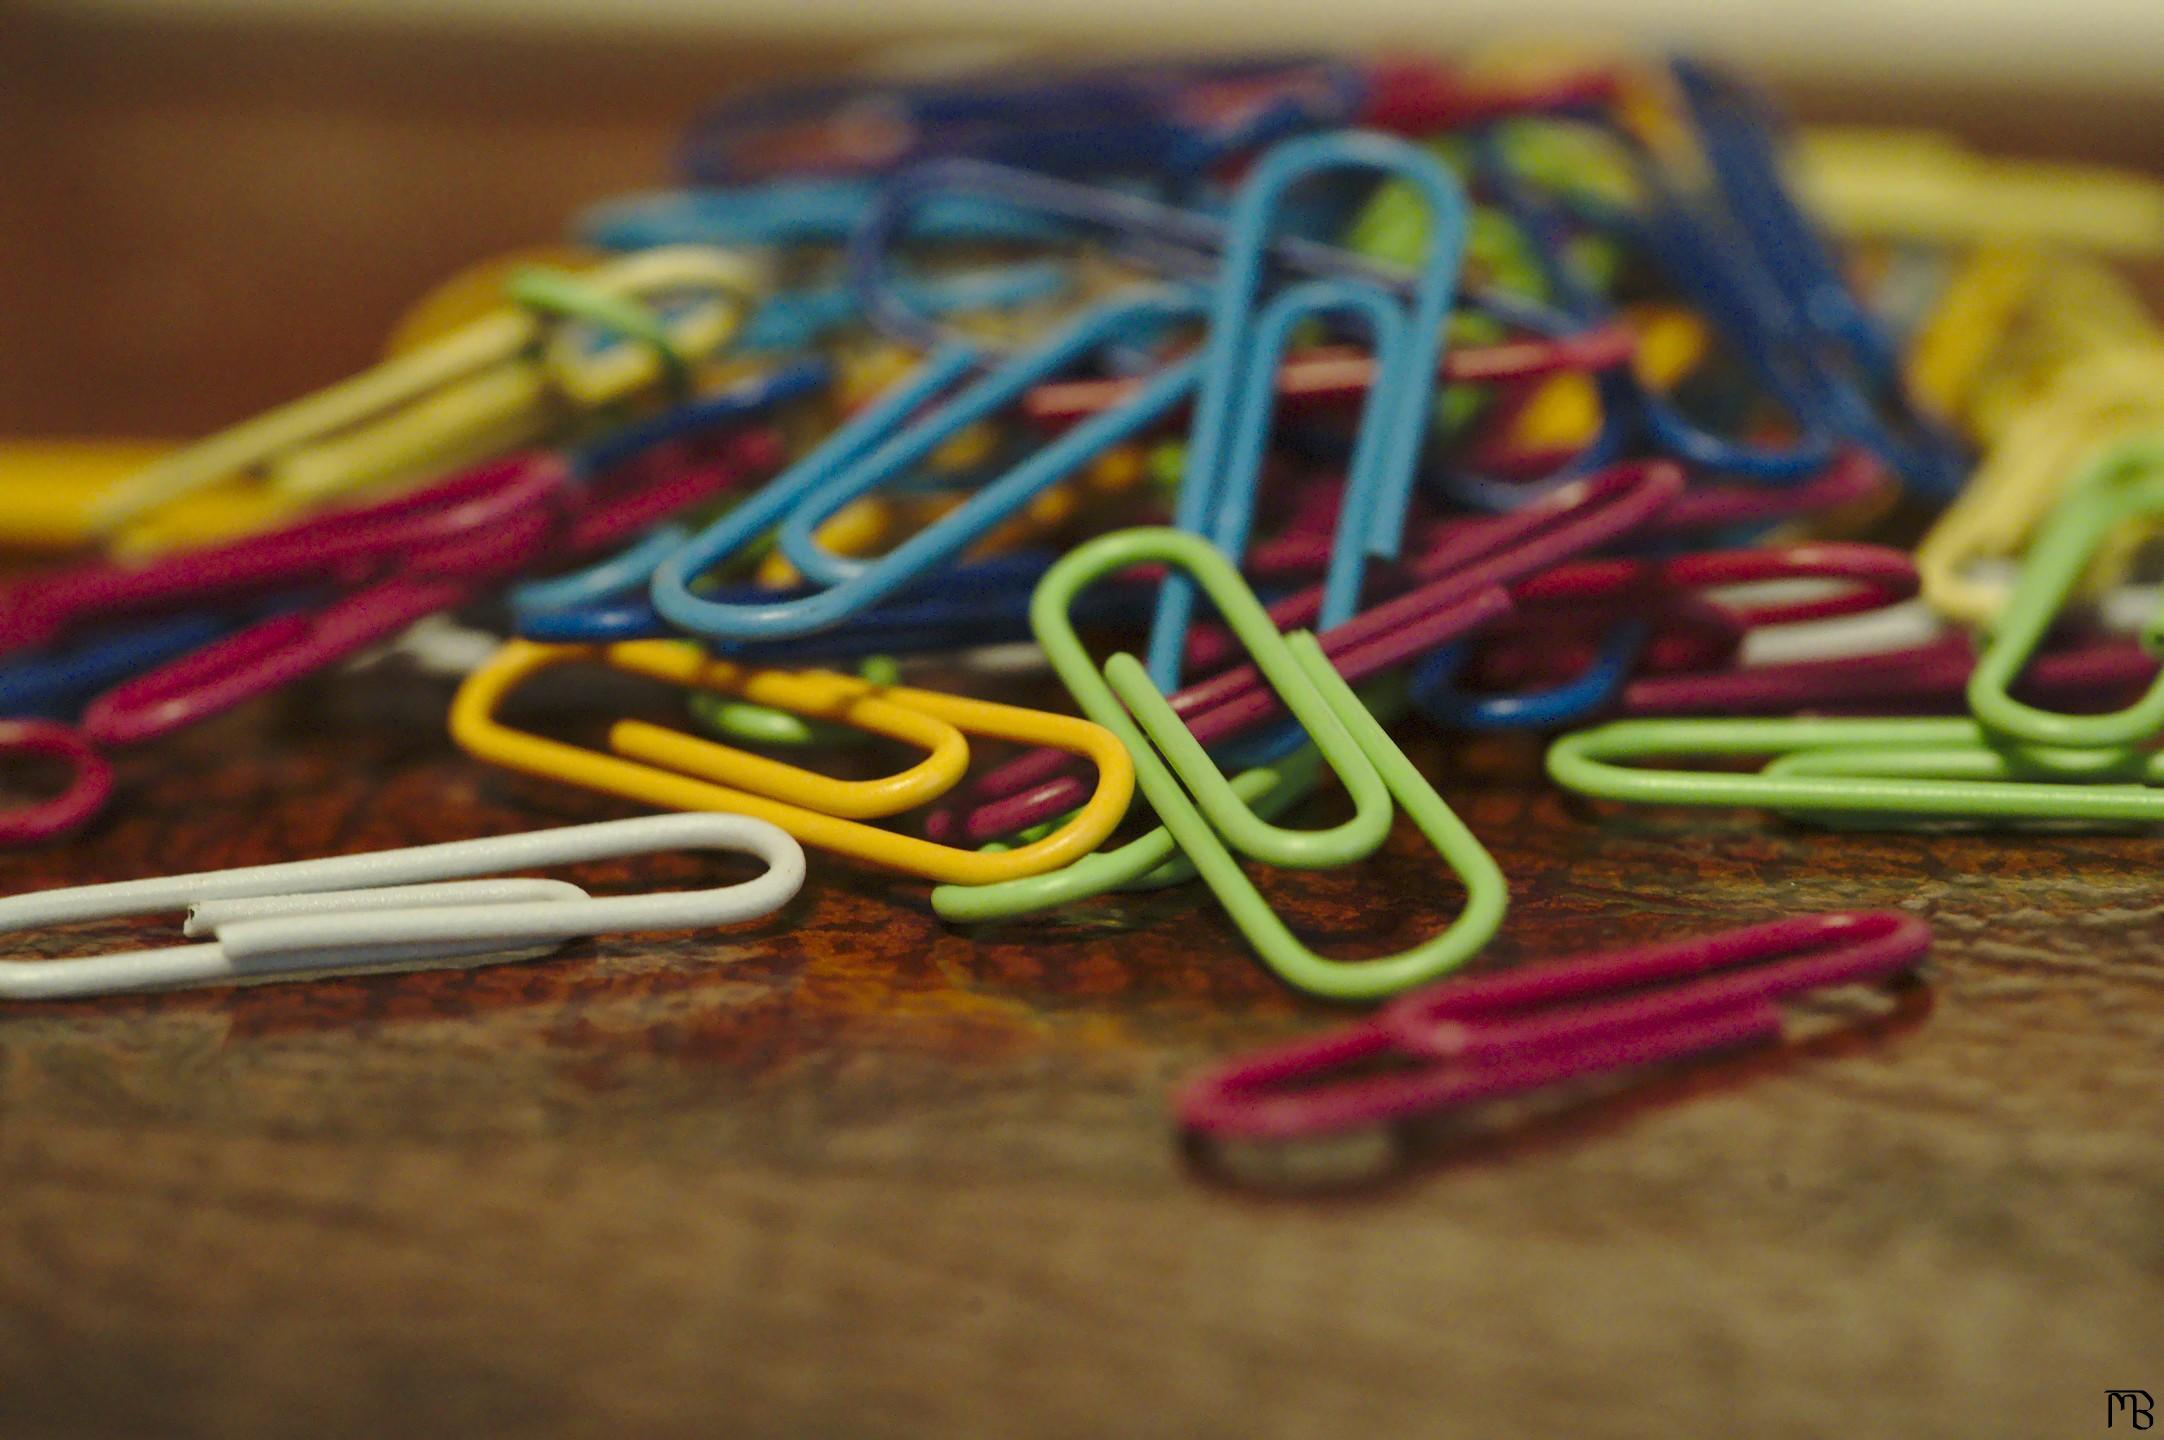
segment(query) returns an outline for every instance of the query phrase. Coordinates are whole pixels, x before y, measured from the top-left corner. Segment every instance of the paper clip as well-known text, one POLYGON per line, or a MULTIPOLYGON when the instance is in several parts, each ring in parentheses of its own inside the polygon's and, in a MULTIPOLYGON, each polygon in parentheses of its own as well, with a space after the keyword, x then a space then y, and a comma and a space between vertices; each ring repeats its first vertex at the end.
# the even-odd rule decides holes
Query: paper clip
POLYGON ((36 892, 0 900, 0 933, 186 909, 185 934, 207 943, 76 958, 0 962, 0 999, 18 1002, 88 997, 220 982, 294 978, 308 974, 493 956, 618 932, 704 929, 764 918, 796 896, 806 873, 803 852, 793 839, 765 821, 734 816, 684 815, 648 817, 365 854, 36 892), (569 882, 543 879, 469 879, 513 870, 686 849, 713 849, 754 855, 768 867, 757 879, 715 889, 595 899, 569 882))
POLYGON ((981 538, 1045 490, 1165 415, 1190 393, 1197 362, 1177 359, 1162 367, 1136 401, 1069 430, 980 488, 968 500, 874 561, 832 560, 846 579, 804 597, 756 604, 720 604, 696 593, 695 581, 778 523, 803 531, 798 543, 809 548, 811 532, 844 505, 907 473, 962 428, 1003 408, 1040 381, 1111 342, 1195 315, 1199 302, 1189 294, 1154 291, 1098 306, 1039 347, 1010 359, 890 439, 888 429, 960 379, 977 361, 972 353, 951 347, 934 353, 918 372, 780 477, 701 533, 657 568, 650 587, 654 607, 665 619, 689 633, 721 640, 774 640, 817 633, 907 587, 981 538))
MULTIPOLYGON (((443 612, 555 549, 573 554, 609 545, 733 481, 744 464, 759 464, 773 443, 770 435, 753 432, 733 437, 724 456, 703 466, 658 471, 607 487, 579 486, 562 460, 546 453, 515 456, 400 498, 304 521, 268 535, 133 567, 99 563, 18 584, 0 624, 0 651, 50 643, 84 624, 108 617, 152 614, 330 584, 328 598, 312 594, 297 608, 270 607, 270 613, 121 682, 81 706, 82 743, 103 748, 143 744, 361 653, 425 617, 443 612)), ((72 797, 14 810, 5 818, 5 836, 15 843, 52 837, 82 823, 91 813, 72 797)))
POLYGON ((2151 177, 2124 169, 1982 155, 1967 149, 1949 135, 1931 131, 1827 127, 1804 130, 1798 150, 1801 187, 1814 211, 1846 235, 1937 245, 2029 245, 2070 248, 2134 257, 2164 254, 2164 188, 2151 177))
MULTIPOLYGON (((2017 556, 2061 495, 2067 494, 2099 448, 2134 431, 2164 425, 2164 346, 2147 345, 2102 352, 2064 371, 2046 396, 2016 417, 1975 470, 1968 485, 1917 545, 1916 560, 1926 601, 1949 620, 1974 625, 1990 623, 2005 600, 2005 589, 1974 573, 1982 563, 2017 556)), ((2088 573, 2090 585, 2108 584, 2125 569, 2140 534, 2104 536, 2088 573)))
MULTIPOLYGON (((2157 681, 2136 703, 2111 713, 2073 715, 2032 706, 2014 698, 2009 691, 2043 641, 2103 540, 2111 536, 2154 529, 2164 517, 2164 432, 2119 443, 2095 458, 2037 534, 1965 691, 1971 712, 1997 736, 2033 744, 2071 748, 2128 746, 2153 740, 2164 728, 2164 678, 2157 681)), ((2152 651, 2164 645, 2164 615, 2152 619, 2142 637, 2152 651)))
MULTIPOLYGON (((1324 653, 1348 684, 1384 673, 1495 621, 1512 607, 1504 586, 1579 554, 1613 543, 1654 522, 1683 491, 1682 471, 1664 461, 1616 466, 1539 500, 1512 514, 1462 521, 1435 540, 1405 576, 1421 583, 1318 636, 1324 653)), ((986 840, 1041 822, 1077 804, 1085 791, 1056 754, 1026 755, 986 773, 973 788, 976 806, 940 808, 927 823, 928 835, 986 840)), ((1220 642, 1225 631, 1197 630, 1189 662, 1224 668, 1179 692, 1170 703, 1202 744, 1217 744, 1282 713, 1254 665, 1237 663, 1238 649, 1220 642)), ((1266 611, 1273 627, 1304 626, 1320 604, 1318 591, 1294 592, 1266 611)))
POLYGON ((1962 718, 1753 718, 1685 719, 1620 720, 1558 738, 1547 751, 1546 772, 1559 786, 1594 798, 1647 805, 1764 808, 1826 824, 1850 823, 1863 817, 1936 818, 1988 823, 2041 821, 2080 825, 2164 822, 2164 753, 2127 750, 2070 751, 2007 746, 1974 720, 1962 718), (1635 761, 1686 758, 1763 758, 1774 762, 1760 773, 1639 768, 1635 761))
POLYGON ((111 487, 178 447, 175 442, 73 439, 9 439, 0 441, 0 551, 62 551, 93 543, 99 534, 91 518, 98 502, 111 487))
POLYGON ((524 307, 505 309, 425 346, 304 399, 288 403, 154 463, 108 492, 96 509, 96 524, 108 533, 142 520, 157 508, 225 482, 254 475, 285 512, 363 487, 427 478, 538 440, 568 413, 625 399, 662 377, 669 365, 707 356, 729 340, 756 299, 762 276, 749 262, 723 251, 676 248, 633 255, 577 277, 576 293, 590 298, 585 314, 607 309, 611 327, 653 340, 652 346, 611 343, 589 354, 581 325, 552 325, 570 294, 524 296, 524 307), (662 303, 683 294, 706 297, 671 319, 656 319, 636 302, 662 303))
MULTIPOLYGON (((1627 681, 1616 700, 1616 712, 1626 716, 1779 714, 1802 712, 1878 713, 1963 707, 1978 654, 1967 634, 1948 634, 1918 645, 1829 657, 1742 664, 1726 669, 1642 676, 1627 681)), ((2142 691, 2158 676, 2158 662, 2133 640, 2096 640, 2039 656, 2025 668, 2016 690, 2034 701, 2088 702, 2142 691)))
POLYGON ((1047 172, 1200 175, 1233 153, 1295 130, 1344 118, 1358 105, 1364 88, 1360 68, 1338 60, 1299 58, 1108 66, 1016 82, 989 76, 867 89, 859 84, 798 87, 757 94, 716 107, 691 125, 678 156, 683 173, 708 184, 733 184, 799 174, 833 177, 891 174, 896 168, 937 157, 978 155, 1047 172))
POLYGON ((1051 569, 1032 601, 1032 622, 1042 646, 1082 711, 1117 736, 1133 756, 1137 781, 1163 826, 1271 970, 1293 986, 1330 998, 1355 1001, 1390 994, 1445 972, 1476 953, 1500 923, 1508 894, 1494 861, 1405 757, 1331 665, 1310 634, 1281 635, 1228 560, 1198 536, 1170 529, 1140 529, 1099 537, 1075 549, 1051 569), (1115 653, 1099 673, 1067 617, 1068 603, 1090 582, 1117 569, 1153 562, 1175 565, 1191 574, 1249 650, 1250 657, 1342 783, 1354 805, 1354 818, 1321 832, 1291 831, 1267 821, 1230 785, 1133 656, 1115 653), (1445 931, 1393 956, 1345 963, 1317 955, 1290 932, 1243 873, 1226 843, 1255 858, 1291 865, 1335 865, 1371 852, 1388 831, 1393 798, 1467 887, 1467 906, 1445 931))
POLYGON ((1906 554, 1880 546, 1831 543, 1790 547, 1701 552, 1665 558, 1582 561, 1549 569, 1512 587, 1519 614, 1491 643, 1510 644, 1512 628, 1533 634, 1543 649, 1560 653, 1558 615, 1588 603, 1616 613, 1592 665, 1577 678, 1523 695, 1475 696, 1456 683, 1468 654, 1448 651, 1424 661, 1413 677, 1413 698, 1423 712, 1449 727, 1475 729, 1550 728, 1579 721, 1616 701, 1654 630, 1645 616, 1681 618, 1673 608, 1677 591, 1810 580, 1834 581, 1834 591, 1789 599, 1712 601, 1712 608, 1732 623, 1739 635, 1758 629, 1802 624, 1894 606, 1914 595, 1917 578, 1906 554))
MULTIPOLYGON (((1408 142, 1376 134, 1345 132, 1294 139, 1271 149, 1242 186, 1233 209, 1221 273, 1213 292, 1187 454, 1174 520, 1178 528, 1209 536, 1227 556, 1243 554, 1268 434, 1278 363, 1296 327, 1323 315, 1355 320, 1368 330, 1375 364, 1351 461, 1318 621, 1327 627, 1358 609, 1366 560, 1396 558, 1434 395, 1434 381, 1465 242, 1465 200, 1456 180, 1434 156, 1408 142), (1414 188, 1426 207, 1428 243, 1416 268, 1412 298, 1399 309, 1394 293, 1372 282, 1343 279, 1293 284, 1259 306, 1273 223, 1293 187, 1342 170, 1387 177, 1414 188)), ((1191 586, 1175 574, 1162 588, 1147 651, 1149 673, 1162 691, 1177 687, 1195 597, 1191 586)))
POLYGON ((1930 949, 1932 934, 1924 922, 1896 911, 1823 913, 1624 950, 1583 954, 1468 980, 1454 980, 1399 997, 1367 1020, 1235 1058, 1200 1075, 1179 1090, 1172 1105, 1183 1129, 1220 1140, 1285 1141, 1362 1130, 1590 1076, 1778 1041, 1784 1029, 1780 1003, 1814 992, 1861 984, 1888 986, 1912 977, 1930 949))
POLYGON ((1125 814, 1134 786, 1132 761, 1114 735, 1084 720, 906 687, 881 687, 845 674, 759 671, 710 658, 683 642, 629 642, 606 647, 546 646, 515 639, 459 689, 449 714, 452 737, 473 755, 506 768, 671 809, 732 811, 768 820, 810 845, 930 879, 981 884, 1040 873, 1090 853, 1110 834, 1125 814), (959 775, 950 732, 1057 748, 1087 757, 1097 765, 1099 785, 1074 819, 1051 835, 1003 854, 969 852, 872 827, 825 809, 847 788, 797 768, 641 722, 619 721, 610 731, 611 755, 510 728, 494 717, 501 700, 529 676, 550 668, 573 663, 598 664, 668 683, 731 694, 803 714, 930 742, 928 758, 904 782, 906 804, 857 806, 855 814, 889 813, 927 798, 927 777, 959 775), (664 770, 649 761, 697 769, 695 774, 664 770))

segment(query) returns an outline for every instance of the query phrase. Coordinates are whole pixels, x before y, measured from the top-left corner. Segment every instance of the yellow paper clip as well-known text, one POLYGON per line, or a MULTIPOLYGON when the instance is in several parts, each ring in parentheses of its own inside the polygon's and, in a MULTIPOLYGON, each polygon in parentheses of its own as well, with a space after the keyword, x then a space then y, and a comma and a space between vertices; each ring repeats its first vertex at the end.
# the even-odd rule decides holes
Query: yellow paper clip
POLYGON ((2123 256, 2164 255, 2164 186, 2137 173, 2103 167, 1983 156, 1938 132, 1834 127, 1806 129, 1798 146, 1801 187, 1810 207, 1842 235, 1928 243, 2057 245, 2123 256))
MULTIPOLYGON (((1979 563, 2016 558, 2093 451, 2130 433, 2164 426, 2164 347, 2138 347, 2102 353, 2070 369, 2042 402, 2022 413, 1976 469, 1966 487, 1918 545, 1915 557, 1924 600, 1949 620, 1972 625, 1988 623, 2005 599, 2007 586, 1974 573, 1979 563)), ((2085 583, 2090 591, 2117 582, 2145 534, 2139 527, 2129 527, 2100 546, 2085 583)))
POLYGON ((119 482, 176 448, 172 442, 121 440, 27 439, 0 441, 0 550, 61 550, 91 544, 97 537, 93 514, 99 501, 119 482))
POLYGON ((684 300, 654 323, 668 354, 642 344, 589 345, 585 326, 559 323, 555 312, 530 306, 509 306, 339 384, 285 405, 158 460, 117 485, 96 507, 94 525, 110 536, 153 518, 176 500, 239 484, 260 509, 243 530, 350 492, 418 482, 539 439, 577 414, 631 398, 664 377, 672 358, 682 364, 717 351, 735 333, 760 291, 761 271, 751 261, 728 252, 697 247, 673 247, 639 253, 579 276, 577 283, 602 301, 653 304, 684 300))
POLYGON ((977 885, 1040 874, 1071 863, 1095 850, 1124 818, 1135 785, 1132 758, 1112 732, 1086 720, 908 687, 885 687, 837 673, 767 671, 709 657, 694 645, 676 641, 630 641, 607 646, 556 646, 513 640, 464 682, 450 709, 450 734, 467 752, 496 765, 669 809, 739 813, 767 820, 806 844, 937 881, 977 885), (820 720, 850 724, 925 746, 928 757, 903 775, 856 787, 653 724, 623 719, 610 728, 609 754, 507 727, 494 714, 502 699, 529 676, 565 664, 595 664, 665 682, 727 694, 820 720), (1078 753, 1096 764, 1100 781, 1087 803, 1059 830, 1014 850, 994 853, 967 851, 866 825, 859 816, 891 813, 929 800, 958 780, 968 755, 962 736, 978 736, 1078 753))

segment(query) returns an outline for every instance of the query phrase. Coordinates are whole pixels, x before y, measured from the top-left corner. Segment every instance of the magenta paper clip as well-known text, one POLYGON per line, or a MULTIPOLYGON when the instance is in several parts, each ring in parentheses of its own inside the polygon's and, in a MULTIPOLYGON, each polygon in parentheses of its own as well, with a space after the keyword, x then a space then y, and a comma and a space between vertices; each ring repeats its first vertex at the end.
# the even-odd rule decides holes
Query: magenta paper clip
POLYGON ((28 845, 53 838, 80 827, 101 810, 112 790, 112 767, 84 738, 64 725, 39 720, 0 720, 0 760, 24 756, 58 761, 67 768, 71 778, 61 792, 49 798, 0 812, 0 846, 28 845))
MULTIPOLYGON (((1626 537, 1654 519, 1682 491, 1683 473, 1667 461, 1617 466, 1550 494, 1515 513, 1465 522, 1408 568, 1421 585, 1317 635, 1325 654, 1351 683, 1401 665, 1499 619, 1510 607, 1503 585, 1626 537)), ((1087 787, 1061 752, 1039 750, 994 768, 970 789, 970 800, 934 809, 926 823, 926 834, 947 843, 990 840, 1057 815, 1087 799, 1087 787)), ((1280 712, 1254 666, 1243 663, 1181 690, 1170 703, 1205 745, 1221 743, 1280 712)), ((1271 619, 1282 627, 1300 624, 1293 612, 1321 603, 1319 587, 1269 607, 1271 619)), ((1189 648, 1204 640, 1213 627, 1196 627, 1189 648)))
POLYGON ((1246 1140, 1290 1140, 1366 1129, 1457 1106, 1509 1096, 1578 1078, 1776 1040, 1782 1031, 1781 1001, 1813 991, 1861 983, 1886 985, 1912 974, 1928 950, 1932 936, 1924 922, 1896 912, 1874 911, 1811 915, 1664 944, 1577 956, 1478 979, 1442 983, 1399 998, 1366 1021, 1235 1059, 1196 1078, 1177 1093, 1173 1108, 1183 1128, 1210 1137, 1246 1140))
MULTIPOLYGON (((1460 595, 1489 584, 1514 582, 1576 556, 1617 542, 1654 523, 1684 490, 1684 472, 1668 461, 1637 461, 1611 466, 1504 515, 1459 521, 1443 530, 1416 559, 1378 572, 1377 585, 1393 585, 1406 592, 1332 629, 1376 634, 1402 623, 1405 613, 1431 606, 1439 594, 1460 595)), ((1239 647, 1221 626, 1197 626, 1190 639, 1186 664, 1204 671, 1239 654, 1239 647)), ((1311 585, 1269 605, 1269 616, 1282 631, 1310 625, 1321 611, 1323 587, 1311 585)), ((1241 667, 1242 686, 1260 683, 1250 667, 1241 667)))
POLYGON ((1772 524, 1858 505, 1892 494, 1896 480, 1876 456, 1858 448, 1839 451, 1818 475, 1799 483, 1777 486, 1743 483, 1693 484, 1648 531, 1655 534, 1693 533, 1709 530, 1772 524))
POLYGON ((1484 642, 1467 672, 1467 684, 1482 691, 1506 691, 1555 682, 1591 663, 1609 629, 1623 620, 1650 617, 1655 630, 1636 667, 1642 674, 1725 673, 1750 630, 1857 614, 1898 604, 1914 595, 1918 582, 1910 556, 1888 547, 1841 542, 1797 546, 1698 552, 1676 556, 1599 559, 1559 566, 1511 586, 1517 613, 1484 642), (1793 579, 1836 582, 1828 593, 1761 601, 1716 599, 1695 592, 1793 579))
POLYGON ((539 564, 612 547, 667 515, 742 481, 747 470, 768 468, 780 457, 780 438, 762 429, 739 435, 714 458, 622 467, 617 483, 589 484, 552 452, 530 452, 486 464, 406 497, 324 517, 211 551, 173 557, 135 571, 102 565, 71 573, 60 599, 47 602, 27 631, 64 629, 71 621, 300 584, 331 585, 335 594, 317 608, 272 616, 122 683, 89 703, 67 745, 41 734, 39 745, 76 765, 80 782, 59 800, 0 815, 0 844, 46 839, 87 822, 110 794, 110 771, 81 763, 99 750, 146 743, 330 667, 395 636, 416 621, 466 603, 497 583, 539 564))
MULTIPOLYGON (((1967 680, 1977 660, 1973 642, 1966 634, 1949 634, 1927 644, 1874 653, 1641 677, 1626 684, 1616 710, 1623 715, 1764 714, 1819 712, 1914 713, 1965 709, 1967 680)), ((2092 640, 2040 656, 2029 668, 2017 693, 2032 703, 2071 707, 2108 707, 2146 688, 2157 677, 2158 661, 2133 639, 2092 640)))

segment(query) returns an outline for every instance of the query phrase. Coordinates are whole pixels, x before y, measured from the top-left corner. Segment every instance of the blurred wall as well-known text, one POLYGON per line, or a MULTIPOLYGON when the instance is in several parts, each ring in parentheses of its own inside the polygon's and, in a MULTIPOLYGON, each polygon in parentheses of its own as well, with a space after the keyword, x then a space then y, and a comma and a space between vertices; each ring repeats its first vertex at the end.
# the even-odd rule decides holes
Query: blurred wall
MULTIPOLYGON (((939 0, 881 9, 876 30, 843 23, 826 1, 734 34, 659 11, 530 3, 523 24, 492 23, 505 0, 331 6, 282 0, 45 5, 0 3, 0 434, 194 434, 366 364, 404 303, 471 259, 559 235, 566 215, 588 199, 665 181, 670 141, 684 119, 718 93, 778 76, 916 67, 940 59, 1056 53, 1063 61, 1138 43, 1138 32, 1104 25, 1117 12, 1038 7, 1030 27, 972 29, 951 19, 968 6, 939 0), (644 26, 590 24, 593 15, 645 17, 644 26)), ((1760 67, 1803 116, 1945 124, 1990 147, 2158 163, 2164 94, 2070 76, 2050 54, 2034 69, 1916 62, 1919 84, 1890 81, 1898 54, 1842 65, 1818 47, 1760 67)), ((1286 10, 1266 9, 1239 33, 1247 46, 1278 38, 1286 10)), ((1386 0, 1352 12, 1404 27, 1386 0)), ((758 11, 703 9, 739 22, 758 11)), ((2163 22, 2164 0, 2142 1, 2163 22)))

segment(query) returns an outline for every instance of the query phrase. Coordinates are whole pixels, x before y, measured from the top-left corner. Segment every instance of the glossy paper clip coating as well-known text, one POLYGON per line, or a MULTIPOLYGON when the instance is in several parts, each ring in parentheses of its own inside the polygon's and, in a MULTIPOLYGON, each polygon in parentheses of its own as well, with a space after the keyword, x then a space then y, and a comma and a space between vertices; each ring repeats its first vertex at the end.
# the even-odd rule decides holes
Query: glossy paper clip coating
MULTIPOLYGON (((1319 622, 1327 626, 1347 618, 1359 603, 1363 560, 1396 557, 1435 392, 1434 383, 1464 250, 1467 206, 1457 180, 1432 154, 1403 140, 1371 133, 1345 132, 1301 138, 1273 147, 1244 182, 1233 207, 1223 264, 1212 298, 1187 459, 1175 516, 1178 527, 1213 538, 1228 555, 1245 550, 1238 517, 1251 508, 1279 361, 1295 325, 1314 314, 1352 314, 1368 327, 1375 354, 1375 374, 1364 408, 1337 528, 1352 543, 1334 552, 1319 622), (1401 312, 1391 291, 1372 282, 1344 279, 1293 286, 1259 309, 1275 219, 1296 184, 1346 170, 1386 177, 1413 188, 1427 209, 1428 242, 1413 275, 1413 293, 1401 312)), ((1164 586, 1149 643, 1148 670, 1161 689, 1176 688, 1193 602, 1193 588, 1175 575, 1164 586)))
POLYGON ((1666 943, 1532 964, 1491 976, 1449 981, 1400 997, 1371 1019, 1234 1059, 1185 1084, 1174 1099, 1174 1112, 1187 1130, 1225 1140, 1281 1141, 1360 1130, 1596 1074, 1777 1040, 1783 1028, 1778 1002, 1810 992, 1861 983, 1886 984, 1913 974, 1933 938, 1922 921, 1893 912, 1843 912, 1802 917, 1666 943), (1376 1062, 1394 1058, 1412 1063, 1378 1070, 1376 1062))
MULTIPOLYGON (((2117 747, 2152 741, 2164 728, 2164 677, 2131 706, 2109 713, 2076 715, 2042 709, 2017 700, 2009 692, 2059 616, 2101 541, 2129 530, 2154 529, 2164 518, 2164 433, 2122 443, 2099 455, 2038 533, 1967 686, 1967 701, 1978 720, 2000 737, 2057 747, 2117 747)), ((2164 616, 2152 620, 2143 638, 2154 649, 2164 632, 2164 616)))
POLYGON ((373 853, 32 893, 0 900, 0 933, 187 908, 186 934, 210 943, 75 959, 0 962, 0 1000, 48 1000, 490 955, 616 932, 701 929, 763 918, 793 899, 806 875, 803 852, 793 839, 769 823, 735 816, 659 816, 373 853), (717 889, 595 899, 565 882, 533 879, 468 880, 512 870, 683 849, 715 849, 752 854, 768 866, 757 879, 717 889))
MULTIPOLYGON (((664 365, 647 346, 616 344, 589 358, 578 353, 575 328, 558 327, 550 335, 540 314, 513 308, 492 315, 447 337, 302 400, 292 402, 160 460, 111 491, 100 504, 96 521, 107 532, 129 524, 164 504, 240 475, 257 473, 293 507, 362 486, 441 472, 538 440, 559 413, 558 397, 586 409, 626 397, 655 379, 664 365)), ((763 277, 756 266, 727 252, 682 248, 644 252, 580 278, 600 293, 629 302, 695 290, 717 298, 666 324, 669 351, 686 358, 704 357, 728 341, 753 303, 763 277)))
MULTIPOLYGON (((935 880, 979 884, 1036 874, 1071 862, 1095 849, 1123 818, 1132 794, 1135 772, 1127 750, 1104 728, 1074 718, 903 687, 882 688, 846 675, 821 676, 819 718, 847 721, 865 699, 913 710, 968 734, 1062 749, 1087 756, 1098 766, 1099 785, 1074 819, 1053 834, 1009 852, 989 854, 957 850, 742 789, 506 727, 493 716, 499 701, 527 677, 555 665, 600 663, 667 682, 730 691, 748 676, 745 668, 709 660, 694 647, 674 642, 631 642, 610 647, 546 646, 512 640, 491 663, 469 677, 454 699, 450 716, 451 736, 473 755, 506 768, 671 809, 728 811, 770 820, 808 844, 935 880)), ((705 755, 725 749, 683 736, 705 755)), ((641 749, 646 733, 631 731, 629 750, 641 749)), ((770 687, 759 697, 768 704, 783 697, 770 687)), ((611 744, 627 738, 620 726, 611 744)))
POLYGON ((2001 745, 1976 721, 1958 718, 1804 718, 1622 720, 1561 737, 1547 751, 1546 772, 1559 786, 1595 798, 1645 805, 1762 808, 1832 824, 1877 817, 2023 824, 2038 821, 2085 825, 2164 822, 2164 753, 2125 750, 2024 752, 2001 745), (1775 762, 1759 773, 1641 768, 1636 762, 1685 758, 1759 758, 1775 762))
POLYGON ((1281 636, 1230 563, 1200 537, 1173 530, 1145 529, 1106 535, 1077 548, 1050 570, 1032 601, 1032 623, 1048 656, 1084 712, 1118 736, 1134 756, 1137 781, 1166 829, 1270 968, 1288 983, 1331 999, 1358 1000, 1391 994, 1448 970, 1478 951, 1500 922, 1508 894, 1499 869, 1334 671, 1310 635, 1281 636), (1194 577, 1247 647, 1255 663, 1359 805, 1377 787, 1396 799, 1466 885, 1467 906, 1447 930, 1396 956, 1342 963, 1317 955, 1293 936, 1244 874, 1219 833, 1228 831, 1250 855, 1279 848, 1277 836, 1230 787, 1132 655, 1115 654, 1100 674, 1066 617, 1070 602, 1091 581, 1120 568, 1154 562, 1176 565, 1194 577))

